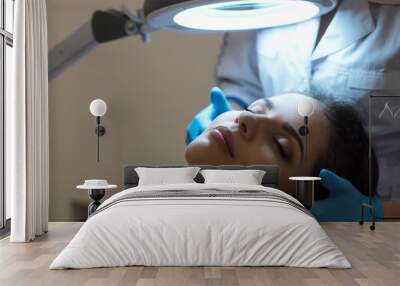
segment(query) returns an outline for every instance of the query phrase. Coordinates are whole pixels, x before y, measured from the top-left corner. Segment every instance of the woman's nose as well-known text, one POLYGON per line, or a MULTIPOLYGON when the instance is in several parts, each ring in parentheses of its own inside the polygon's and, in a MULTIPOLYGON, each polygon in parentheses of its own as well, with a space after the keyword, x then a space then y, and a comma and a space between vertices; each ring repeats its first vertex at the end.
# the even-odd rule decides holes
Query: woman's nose
POLYGON ((256 134, 257 120, 253 114, 249 112, 245 111, 244 110, 236 119, 236 123, 238 124, 239 132, 243 138, 247 140, 251 140, 255 135, 256 134))

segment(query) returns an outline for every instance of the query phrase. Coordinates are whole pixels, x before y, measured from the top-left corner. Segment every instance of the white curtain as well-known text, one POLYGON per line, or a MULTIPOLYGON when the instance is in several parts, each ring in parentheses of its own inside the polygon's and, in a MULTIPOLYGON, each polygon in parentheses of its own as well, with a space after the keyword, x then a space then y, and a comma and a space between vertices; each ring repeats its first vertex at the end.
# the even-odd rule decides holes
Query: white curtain
POLYGON ((16 0, 15 4, 14 33, 14 51, 13 92, 6 99, 6 186, 11 188, 11 233, 10 242, 28 242, 48 231, 49 159, 48 118, 48 94, 47 25, 46 4, 45 0, 16 0))

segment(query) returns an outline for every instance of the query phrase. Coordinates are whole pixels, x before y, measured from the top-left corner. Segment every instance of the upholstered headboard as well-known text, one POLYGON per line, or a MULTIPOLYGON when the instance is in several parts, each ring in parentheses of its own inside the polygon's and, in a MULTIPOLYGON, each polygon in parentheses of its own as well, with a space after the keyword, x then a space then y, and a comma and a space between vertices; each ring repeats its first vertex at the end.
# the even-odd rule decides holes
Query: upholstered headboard
MULTIPOLYGON (((279 170, 278 166, 274 165, 263 165, 241 166, 237 165, 227 166, 217 166, 202 165, 198 166, 202 169, 216 169, 237 170, 254 169, 267 171, 263 178, 262 183, 263 186, 274 187, 276 188, 278 184, 279 174, 279 170)), ((123 180, 123 188, 125 189, 137 186, 138 184, 139 178, 135 170, 136 167, 159 167, 168 168, 185 167, 176 165, 174 166, 156 166, 134 165, 129 165, 124 167, 123 180)), ((194 179, 198 183, 203 183, 204 179, 200 173, 194 179)))

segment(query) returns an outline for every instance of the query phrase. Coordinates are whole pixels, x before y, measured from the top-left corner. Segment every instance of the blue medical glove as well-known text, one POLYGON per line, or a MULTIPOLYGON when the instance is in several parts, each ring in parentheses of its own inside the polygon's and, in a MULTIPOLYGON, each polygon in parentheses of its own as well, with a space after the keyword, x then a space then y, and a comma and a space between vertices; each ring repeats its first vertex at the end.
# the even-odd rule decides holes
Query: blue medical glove
POLYGON ((187 128, 186 144, 188 144, 198 137, 210 124, 212 120, 213 120, 219 115, 227 111, 232 110, 222 90, 217 87, 213 87, 210 92, 210 98, 211 104, 207 107, 202 110, 196 115, 194 117, 190 123, 187 128))
MULTIPOLYGON (((328 198, 324 200, 319 200, 314 202, 314 206, 311 210, 312 214, 320 221, 359 221, 361 217, 361 205, 364 203, 369 203, 369 199, 361 193, 347 180, 338 176, 334 173, 326 169, 322 169, 320 172, 321 182, 324 187, 330 191, 330 194, 328 198)), ((372 198, 372 204, 375 208, 375 216, 378 218, 383 218, 383 209, 381 201, 377 195, 372 198)), ((368 208, 364 209, 364 221, 371 221, 372 217, 368 208)))

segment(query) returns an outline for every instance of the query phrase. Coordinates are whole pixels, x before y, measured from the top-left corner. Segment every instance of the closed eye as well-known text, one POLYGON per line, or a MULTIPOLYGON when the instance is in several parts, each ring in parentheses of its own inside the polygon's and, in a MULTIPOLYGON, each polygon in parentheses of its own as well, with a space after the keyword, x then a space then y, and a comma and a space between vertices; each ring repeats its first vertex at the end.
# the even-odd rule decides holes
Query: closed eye
POLYGON ((288 159, 289 161, 289 158, 283 146, 276 137, 273 137, 273 140, 277 148, 279 153, 282 158, 283 159, 287 161, 288 159))

